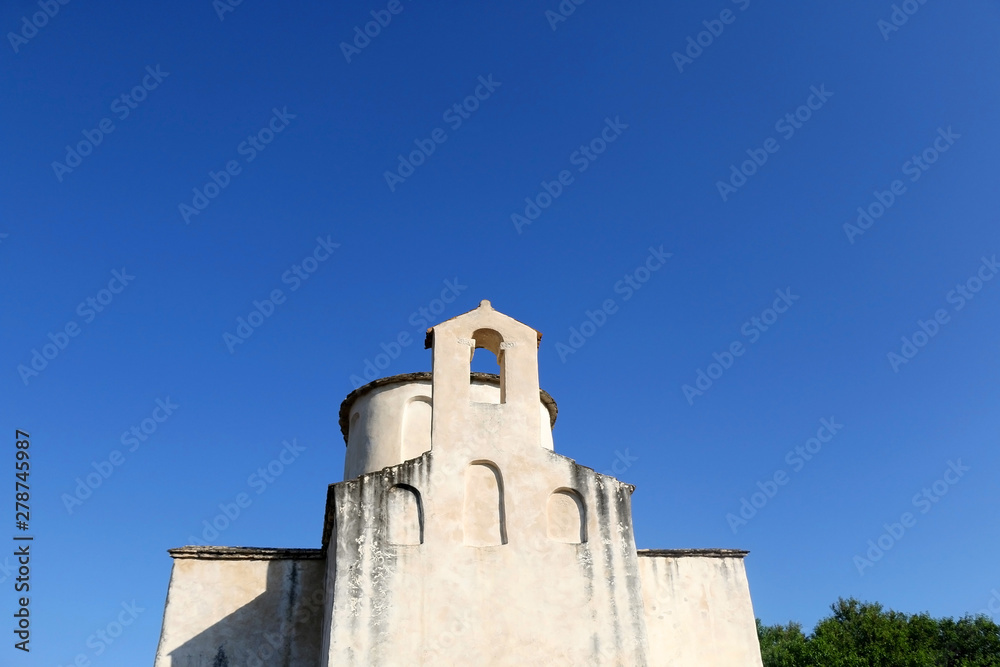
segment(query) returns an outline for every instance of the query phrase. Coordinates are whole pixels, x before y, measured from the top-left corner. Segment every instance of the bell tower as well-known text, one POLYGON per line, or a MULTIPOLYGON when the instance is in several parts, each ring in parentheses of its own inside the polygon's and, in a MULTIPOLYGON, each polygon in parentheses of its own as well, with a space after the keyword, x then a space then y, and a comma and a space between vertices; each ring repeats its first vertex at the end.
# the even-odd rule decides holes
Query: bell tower
POLYGON ((432 408, 432 447, 447 449, 451 443, 467 443, 471 434, 488 432, 494 439, 525 447, 540 447, 541 414, 539 410, 538 347, 542 336, 539 332, 493 309, 489 301, 483 300, 477 309, 437 325, 428 331, 425 346, 432 350, 433 399, 432 408), (478 401, 471 393, 470 366, 473 355, 477 349, 487 350, 496 356, 500 371, 499 376, 500 388, 499 403, 478 401))

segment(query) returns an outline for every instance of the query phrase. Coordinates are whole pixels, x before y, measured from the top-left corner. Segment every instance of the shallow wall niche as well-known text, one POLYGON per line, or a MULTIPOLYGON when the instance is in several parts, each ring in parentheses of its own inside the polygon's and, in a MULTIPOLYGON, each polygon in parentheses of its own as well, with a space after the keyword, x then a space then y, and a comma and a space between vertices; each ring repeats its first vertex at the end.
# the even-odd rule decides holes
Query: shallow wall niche
POLYGON ((555 491, 549 496, 547 510, 548 537, 554 541, 566 543, 583 543, 587 541, 586 528, 586 512, 582 497, 577 492, 570 489, 563 488, 555 491))
POLYGON ((485 461, 477 461, 470 464, 466 470, 465 481, 464 526, 464 544, 471 546, 497 546, 507 543, 505 519, 502 477, 498 468, 492 463, 485 461))
POLYGON ((424 453, 431 450, 431 428, 432 408, 431 399, 426 396, 417 396, 408 400, 405 406, 402 425, 400 460, 404 461, 418 457, 424 453))
POLYGON ((393 545, 418 545, 423 543, 423 511, 419 492, 414 488, 407 485, 395 485, 389 489, 386 497, 388 532, 388 542, 393 545))

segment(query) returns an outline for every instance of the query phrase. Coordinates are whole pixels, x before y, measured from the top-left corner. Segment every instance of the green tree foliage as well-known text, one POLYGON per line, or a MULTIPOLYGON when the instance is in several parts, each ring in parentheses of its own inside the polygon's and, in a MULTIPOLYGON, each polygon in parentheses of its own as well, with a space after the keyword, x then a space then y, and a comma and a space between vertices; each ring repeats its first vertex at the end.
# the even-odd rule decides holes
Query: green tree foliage
POLYGON ((852 598, 839 600, 831 606, 832 615, 820 621, 811 635, 805 635, 799 624, 765 626, 756 621, 764 667, 1000 667, 1000 627, 986 616, 935 619, 926 614, 909 615, 885 609, 877 603, 864 603, 852 598))

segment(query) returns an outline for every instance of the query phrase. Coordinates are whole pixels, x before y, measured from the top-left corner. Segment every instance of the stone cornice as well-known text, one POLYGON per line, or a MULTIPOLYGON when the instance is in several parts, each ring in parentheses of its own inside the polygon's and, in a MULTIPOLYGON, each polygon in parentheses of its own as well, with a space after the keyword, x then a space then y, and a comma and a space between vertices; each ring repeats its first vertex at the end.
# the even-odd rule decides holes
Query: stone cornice
POLYGON ((204 546, 186 546, 168 550, 169 555, 175 559, 226 560, 313 560, 326 558, 323 549, 270 548, 246 547, 204 546))
POLYGON ((643 557, 663 557, 667 558, 672 557, 695 557, 718 558, 743 558, 750 553, 749 551, 734 549, 725 549, 717 548, 715 549, 646 549, 637 551, 638 556, 643 557))

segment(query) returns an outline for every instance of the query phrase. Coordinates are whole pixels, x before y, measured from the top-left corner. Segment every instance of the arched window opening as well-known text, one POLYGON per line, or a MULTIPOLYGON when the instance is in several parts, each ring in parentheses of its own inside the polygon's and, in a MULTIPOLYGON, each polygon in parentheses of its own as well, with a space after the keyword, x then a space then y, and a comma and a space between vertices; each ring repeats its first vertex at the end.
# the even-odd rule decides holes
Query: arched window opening
POLYGON ((479 329, 472 333, 474 344, 470 365, 472 371, 498 374, 500 378, 500 404, 506 403, 506 389, 505 350, 503 338, 497 331, 490 329, 479 329), (484 349, 492 353, 492 356, 485 354, 476 355, 475 350, 484 349))

